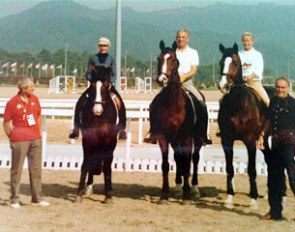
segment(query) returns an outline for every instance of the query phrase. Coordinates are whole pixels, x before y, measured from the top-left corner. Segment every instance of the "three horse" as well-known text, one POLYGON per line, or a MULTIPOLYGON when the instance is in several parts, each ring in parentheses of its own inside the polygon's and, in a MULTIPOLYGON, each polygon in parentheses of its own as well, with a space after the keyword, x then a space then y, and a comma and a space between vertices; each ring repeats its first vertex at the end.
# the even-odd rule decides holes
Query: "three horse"
POLYGON ((189 204, 191 197, 191 190, 189 181, 191 161, 193 160, 193 170, 192 183, 193 189, 192 193, 196 196, 199 196, 197 171, 199 159, 199 154, 202 144, 200 139, 196 136, 195 119, 195 113, 193 109, 192 101, 181 84, 178 72, 178 68, 179 64, 175 53, 177 46, 176 42, 173 43, 172 48, 166 47, 162 40, 160 43, 161 54, 158 58, 158 83, 163 86, 162 90, 153 100, 150 106, 150 131, 152 140, 158 140, 162 155, 162 166, 163 180, 162 191, 159 203, 166 204, 169 197, 169 188, 168 177, 170 166, 168 160, 168 155, 169 145, 170 143, 174 151, 174 157, 176 164, 176 185, 179 191, 183 182, 182 193, 183 204, 189 204))
MULTIPOLYGON (((220 108, 218 116, 218 123, 220 130, 221 141, 226 160, 227 184, 227 192, 228 196, 225 202, 227 207, 233 207, 233 197, 235 193, 233 181, 234 174, 233 159, 233 145, 235 140, 242 140, 246 147, 248 154, 248 169, 247 167, 250 183, 250 198, 251 196, 250 206, 254 208, 258 207, 256 199, 258 198, 258 194, 256 182, 256 141, 264 130, 267 121, 266 108, 253 91, 253 90, 248 87, 242 77, 242 67, 238 52, 238 47, 236 43, 232 48, 226 48, 220 43, 219 48, 222 54, 222 58, 220 62, 221 72, 221 79, 219 85, 221 91, 227 93, 222 99, 220 103, 220 108)), ((269 149, 266 137, 264 145, 266 145, 264 152, 268 152, 269 149)))
POLYGON ((81 117, 82 121, 81 126, 82 134, 83 158, 83 163, 81 169, 80 184, 79 182, 78 193, 75 202, 82 202, 82 197, 87 189, 85 191, 85 181, 88 173, 88 179, 87 186, 91 186, 93 182, 93 175, 99 175, 103 170, 104 178, 104 184, 105 198, 104 203, 112 203, 112 173, 111 166, 113 158, 113 152, 117 143, 118 128, 116 124, 117 118, 117 111, 111 98, 109 89, 110 87, 109 78, 111 74, 111 69, 103 67, 96 67, 95 77, 88 90, 88 99, 85 103, 81 112, 81 117))

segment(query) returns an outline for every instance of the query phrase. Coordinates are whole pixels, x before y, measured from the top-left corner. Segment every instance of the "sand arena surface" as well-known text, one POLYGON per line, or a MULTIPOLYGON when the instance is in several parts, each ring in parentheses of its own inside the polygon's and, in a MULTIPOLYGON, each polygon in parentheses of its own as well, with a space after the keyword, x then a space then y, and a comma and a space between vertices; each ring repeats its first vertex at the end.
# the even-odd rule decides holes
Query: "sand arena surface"
MULTIPOLYGON (((63 171, 43 170, 43 192, 46 200, 50 202, 52 206, 42 208, 30 205, 30 192, 28 170, 24 169, 22 176, 20 195, 22 207, 16 211, 8 206, 10 193, 9 169, 0 169, 0 231, 47 231, 129 231, 185 231, 291 231, 295 231, 294 211, 295 207, 295 200, 289 188, 288 191, 288 202, 284 209, 284 214, 289 221, 275 222, 268 222, 262 221, 258 218, 269 210, 268 202, 260 196, 258 200, 259 210, 251 210, 248 206, 249 200, 248 196, 249 184, 247 175, 236 175, 235 182, 236 188, 235 205, 234 209, 228 209, 223 206, 223 202, 226 198, 226 175, 201 175, 199 180, 202 197, 188 206, 180 205, 180 200, 173 197, 174 179, 174 173, 170 174, 171 197, 167 206, 159 206, 157 202, 160 196, 162 181, 161 173, 137 173, 117 172, 113 173, 114 205, 102 205, 103 195, 103 175, 95 176, 94 183, 94 193, 80 204, 73 203, 77 189, 80 173, 79 171, 63 171)), ((60 120, 48 119, 48 142, 53 143, 66 143, 71 124, 70 120, 60 120)), ((36 88, 36 93, 41 99, 62 98, 78 98, 80 94, 47 94, 47 89, 36 88)), ((151 100, 155 94, 122 94, 124 99, 151 100)), ((16 88, 1 87, 0 98, 10 98, 17 92, 16 88)), ((258 176, 257 180, 259 193, 263 196, 266 192, 266 177, 258 176)), ((221 95, 218 91, 209 92, 203 91, 208 101, 217 101, 221 95)), ((0 135, 1 142, 8 142, 1 126, 0 135)), ((216 123, 211 132, 212 136, 217 129, 216 123)), ((214 143, 220 143, 219 138, 213 138, 214 143)), ((148 131, 148 124, 144 124, 145 130, 148 131)), ((119 146, 124 146, 124 142, 120 142, 119 146)), ((133 135, 135 141, 137 136, 133 135)), ((135 128, 133 133, 137 133, 135 128)))

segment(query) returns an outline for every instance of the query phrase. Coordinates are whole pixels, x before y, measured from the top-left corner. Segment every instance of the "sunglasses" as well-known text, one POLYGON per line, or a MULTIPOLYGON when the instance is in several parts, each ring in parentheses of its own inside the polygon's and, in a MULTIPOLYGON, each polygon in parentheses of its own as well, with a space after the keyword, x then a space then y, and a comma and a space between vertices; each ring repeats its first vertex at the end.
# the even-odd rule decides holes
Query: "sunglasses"
POLYGON ((100 47, 108 47, 108 45, 97 45, 100 47))

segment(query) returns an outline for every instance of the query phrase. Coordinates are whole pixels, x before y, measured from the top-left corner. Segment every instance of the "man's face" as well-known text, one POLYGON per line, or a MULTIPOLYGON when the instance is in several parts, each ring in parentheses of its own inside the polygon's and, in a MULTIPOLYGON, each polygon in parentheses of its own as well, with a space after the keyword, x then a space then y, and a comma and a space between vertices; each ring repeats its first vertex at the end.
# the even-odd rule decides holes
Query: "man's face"
POLYGON ((243 35, 242 42, 244 49, 245 50, 247 51, 252 49, 254 42, 252 37, 248 35, 245 35, 244 37, 243 35))
POLYGON ((187 45, 189 41, 189 37, 188 33, 184 32, 185 31, 181 31, 177 34, 176 39, 178 46, 178 48, 185 48, 187 45))
POLYGON ((284 80, 279 80, 277 81, 276 82, 276 86, 275 84, 276 92, 276 96, 280 98, 286 98, 288 96, 289 88, 288 82, 287 82, 284 80))

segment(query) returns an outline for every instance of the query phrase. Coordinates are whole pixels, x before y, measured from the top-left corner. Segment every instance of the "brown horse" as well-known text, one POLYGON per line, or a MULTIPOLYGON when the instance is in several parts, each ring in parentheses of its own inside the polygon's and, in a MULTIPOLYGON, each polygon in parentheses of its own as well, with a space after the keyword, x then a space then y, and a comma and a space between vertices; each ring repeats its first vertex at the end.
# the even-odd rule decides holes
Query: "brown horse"
POLYGON ((96 70, 96 75, 87 92, 88 99, 84 104, 81 114, 81 118, 82 142, 84 159, 81 169, 81 175, 76 202, 81 202, 83 194, 85 193, 85 181, 88 173, 88 178, 87 186, 91 186, 93 182, 93 175, 100 175, 102 170, 104 174, 105 190, 105 198, 104 203, 112 203, 112 186, 111 175, 112 173, 111 166, 113 158, 113 152, 117 143, 117 134, 119 130, 116 124, 117 116, 117 112, 109 91, 110 85, 108 75, 109 77, 111 71, 110 68, 98 67, 96 70))
POLYGON ((171 48, 166 48, 163 40, 160 43, 161 54, 158 58, 158 77, 157 81, 163 86, 162 90, 153 100, 150 107, 150 112, 151 136, 154 140, 158 140, 162 155, 162 161, 163 183, 161 197, 159 203, 166 204, 169 196, 169 190, 168 177, 170 166, 168 160, 168 155, 169 145, 170 143, 174 151, 174 158, 176 162, 176 177, 175 181, 178 188, 181 186, 183 176, 183 191, 182 195, 183 203, 185 204, 190 202, 191 196, 189 181, 191 161, 193 156, 193 176, 192 180, 193 190, 193 194, 199 196, 197 172, 199 157, 199 153, 201 146, 201 140, 197 138, 194 117, 195 119, 192 103, 180 82, 178 72, 178 68, 179 64, 175 52, 177 46, 175 41, 171 48), (193 147, 194 143, 194 151, 192 156, 193 147))
MULTIPOLYGON (((233 145, 235 140, 242 140, 246 146, 248 153, 248 173, 250 181, 250 198, 251 196, 250 206, 257 209, 257 201, 258 195, 256 181, 256 141, 259 137, 261 133, 265 128, 267 120, 266 113, 266 108, 253 91, 253 90, 248 87, 242 77, 242 67, 238 52, 238 47, 236 43, 232 48, 226 48, 220 44, 219 48, 223 55, 220 62, 221 72, 221 80, 219 86, 222 92, 226 93, 220 103, 220 108, 218 117, 218 121, 222 145, 225 155, 226 161, 227 183, 227 191, 228 197, 225 202, 226 206, 231 207, 233 206, 233 197, 235 193, 233 185, 234 170, 233 163, 233 145)), ((263 152, 265 153, 269 152, 268 142, 266 136, 265 143, 266 147, 263 152)))

